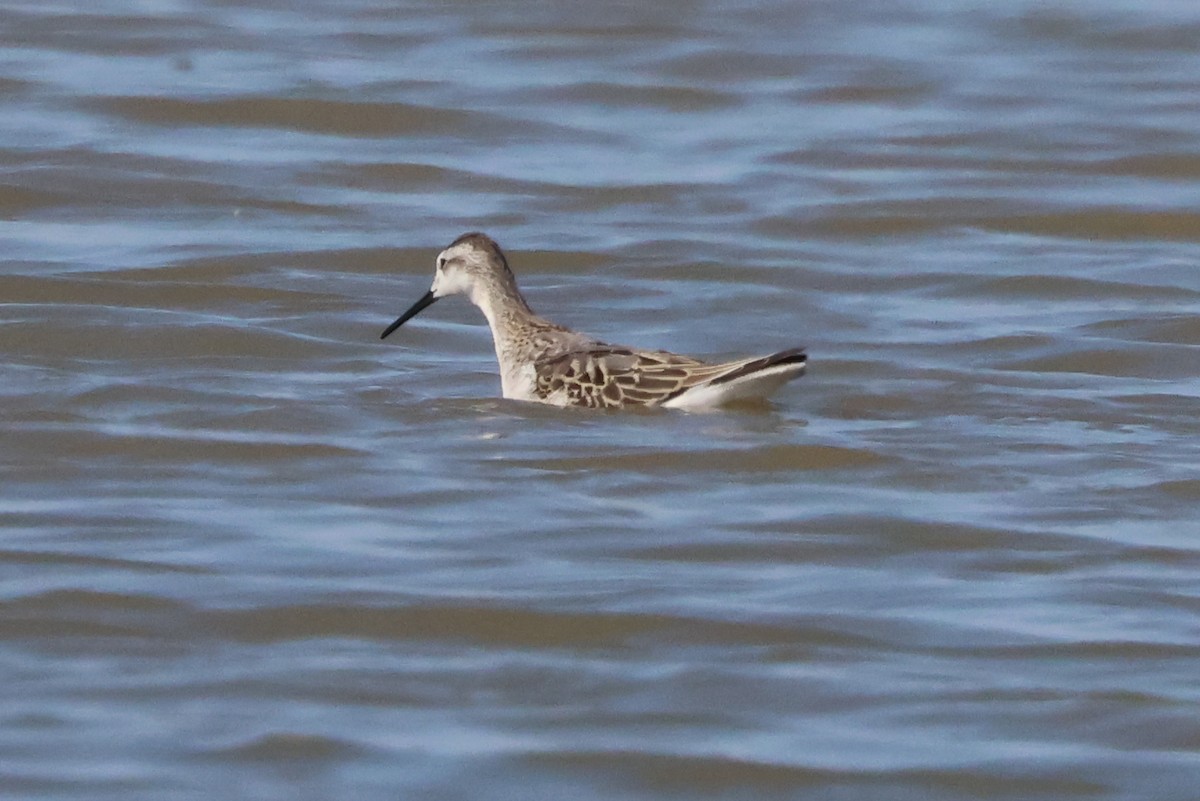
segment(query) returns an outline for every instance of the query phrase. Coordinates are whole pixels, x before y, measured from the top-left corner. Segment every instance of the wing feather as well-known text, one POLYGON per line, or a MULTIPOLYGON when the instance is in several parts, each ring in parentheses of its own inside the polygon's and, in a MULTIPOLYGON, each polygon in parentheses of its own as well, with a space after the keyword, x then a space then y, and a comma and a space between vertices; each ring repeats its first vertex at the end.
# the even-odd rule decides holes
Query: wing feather
POLYGON ((754 357, 717 364, 708 364, 693 358, 659 351, 640 351, 598 343, 587 349, 570 351, 534 362, 536 392, 541 399, 556 403, 597 408, 660 405, 696 386, 731 381, 773 365, 803 357, 803 350, 785 351, 765 357, 754 357))
POLYGON ((658 405, 697 383, 713 378, 728 370, 728 366, 712 366, 691 358, 663 352, 643 352, 617 346, 598 345, 588 349, 572 351, 538 361, 534 364, 536 392, 541 399, 564 404, 599 408, 644 405, 658 405))

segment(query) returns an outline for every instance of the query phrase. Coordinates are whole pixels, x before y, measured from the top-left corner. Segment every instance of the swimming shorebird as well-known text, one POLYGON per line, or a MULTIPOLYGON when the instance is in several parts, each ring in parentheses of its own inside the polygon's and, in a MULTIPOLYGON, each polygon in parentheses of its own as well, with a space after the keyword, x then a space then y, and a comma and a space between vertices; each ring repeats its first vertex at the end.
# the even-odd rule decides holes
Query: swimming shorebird
POLYGON ((533 312, 519 290, 504 253, 491 238, 481 233, 466 233, 438 255, 432 288, 380 334, 382 339, 442 297, 462 293, 483 311, 493 335, 504 397, 563 406, 611 408, 639 406, 705 408, 740 399, 765 397, 806 370, 806 352, 798 347, 769 355, 715 364, 662 351, 647 351, 604 343, 541 318, 533 312))

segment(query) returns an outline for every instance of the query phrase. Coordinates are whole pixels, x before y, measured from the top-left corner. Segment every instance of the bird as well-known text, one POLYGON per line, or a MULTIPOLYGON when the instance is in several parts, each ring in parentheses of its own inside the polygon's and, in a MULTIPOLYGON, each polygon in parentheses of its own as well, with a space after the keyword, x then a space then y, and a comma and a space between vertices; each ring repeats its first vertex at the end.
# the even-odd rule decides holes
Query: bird
POLYGON ((384 339, 436 301, 449 295, 463 294, 484 313, 492 334, 504 398, 568 407, 611 409, 658 407, 694 410, 709 409, 737 400, 764 398, 788 381, 806 373, 807 355, 804 348, 792 348, 765 355, 712 364, 687 356, 610 344, 554 323, 535 314, 519 290, 505 253, 489 235, 474 231, 458 237, 436 257, 434 278, 430 290, 384 330, 379 339, 384 339))

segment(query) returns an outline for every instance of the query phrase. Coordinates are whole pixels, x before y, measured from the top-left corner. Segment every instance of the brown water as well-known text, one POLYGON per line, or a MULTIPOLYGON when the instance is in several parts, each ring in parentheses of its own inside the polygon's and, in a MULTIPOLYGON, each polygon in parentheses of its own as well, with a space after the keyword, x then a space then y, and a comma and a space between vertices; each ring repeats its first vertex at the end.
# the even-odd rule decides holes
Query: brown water
POLYGON ((1200 8, 1189 3, 739 2, 635 4, 162 2, 8 3, 0 13, 0 477, 0 793, 4 798, 97 799, 1196 799, 1200 780, 1200 8), (808 345, 812 370, 765 406, 710 414, 570 412, 501 400, 488 332, 469 303, 445 300, 382 344, 378 332, 429 287, 436 250, 473 228, 504 243, 536 310, 606 339, 717 358, 808 345))

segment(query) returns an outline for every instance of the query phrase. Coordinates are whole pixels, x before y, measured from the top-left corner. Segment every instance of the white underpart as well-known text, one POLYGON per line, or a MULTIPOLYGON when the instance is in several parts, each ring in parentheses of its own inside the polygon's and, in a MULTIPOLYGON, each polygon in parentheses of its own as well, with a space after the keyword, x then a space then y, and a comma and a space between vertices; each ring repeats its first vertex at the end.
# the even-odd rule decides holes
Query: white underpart
MULTIPOLYGON (((536 374, 533 363, 519 364, 513 364, 506 367, 500 359, 498 351, 498 360, 501 366, 502 395, 504 398, 527 401, 540 401, 534 392, 536 385, 536 374)), ((563 402, 556 405, 566 405, 566 392, 561 392, 563 402)), ((545 402, 554 403, 553 399, 547 398, 545 402)))
POLYGON ((806 364, 789 363, 766 368, 728 382, 716 384, 706 383, 691 388, 661 405, 667 408, 680 408, 692 410, 712 409, 733 401, 767 397, 788 381, 798 377, 805 372, 806 364))

